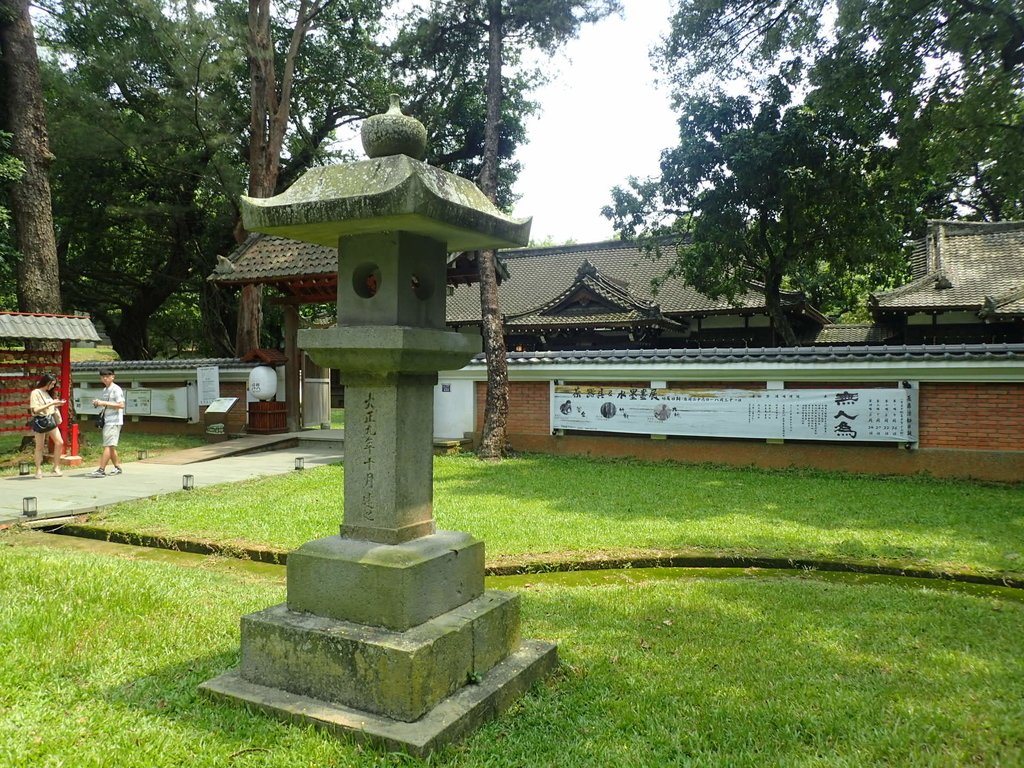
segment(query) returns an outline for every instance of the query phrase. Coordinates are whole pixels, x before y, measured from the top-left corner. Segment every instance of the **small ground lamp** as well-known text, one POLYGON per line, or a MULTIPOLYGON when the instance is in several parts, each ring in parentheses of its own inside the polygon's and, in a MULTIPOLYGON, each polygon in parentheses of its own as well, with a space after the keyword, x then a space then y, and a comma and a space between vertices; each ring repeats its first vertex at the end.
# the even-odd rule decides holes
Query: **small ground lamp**
POLYGON ((23 497, 22 506, 22 512, 25 517, 35 517, 37 514, 37 497, 23 497))
POLYGON ((194 476, 190 474, 183 475, 182 486, 183 490, 194 490, 194 476))
POLYGON ((138 453, 138 460, 144 460, 148 458, 148 450, 139 450, 138 453))
POLYGON ((28 462, 23 461, 19 463, 19 475, 24 476, 30 474, 32 469, 32 464, 28 462))
POLYGON ((294 461, 294 470, 304 470, 304 457, 296 457, 294 461))

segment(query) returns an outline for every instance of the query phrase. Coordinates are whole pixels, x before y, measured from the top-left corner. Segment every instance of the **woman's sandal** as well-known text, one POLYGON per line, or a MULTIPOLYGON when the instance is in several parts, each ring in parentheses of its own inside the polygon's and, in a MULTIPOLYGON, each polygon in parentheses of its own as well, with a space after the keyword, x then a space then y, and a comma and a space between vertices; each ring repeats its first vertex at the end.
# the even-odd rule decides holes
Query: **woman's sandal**
POLYGON ((52 472, 53 475, 58 476, 63 476, 63 475, 62 471, 58 469, 54 469, 52 472))

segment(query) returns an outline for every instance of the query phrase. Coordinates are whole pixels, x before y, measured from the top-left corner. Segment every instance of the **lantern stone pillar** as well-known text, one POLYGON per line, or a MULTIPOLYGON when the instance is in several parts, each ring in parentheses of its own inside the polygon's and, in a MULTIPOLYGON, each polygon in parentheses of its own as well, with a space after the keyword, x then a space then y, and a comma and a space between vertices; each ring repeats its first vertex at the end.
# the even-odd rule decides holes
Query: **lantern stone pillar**
POLYGON ((208 694, 246 702, 275 714, 421 755, 464 734, 505 707, 558 662, 554 644, 519 639, 519 596, 484 588, 484 543, 468 533, 435 530, 432 494, 433 389, 438 371, 461 368, 479 349, 479 339, 445 330, 447 253, 527 244, 530 222, 511 219, 498 211, 473 183, 422 163, 422 126, 401 114, 394 102, 388 114, 367 120, 363 139, 371 160, 310 170, 283 194, 267 199, 242 198, 245 229, 338 247, 338 323, 335 328, 301 330, 298 342, 318 365, 338 369, 346 389, 344 513, 338 534, 308 542, 287 557, 287 602, 241 618, 241 666, 200 686, 208 694), (367 141, 367 128, 384 136, 382 142, 367 141))

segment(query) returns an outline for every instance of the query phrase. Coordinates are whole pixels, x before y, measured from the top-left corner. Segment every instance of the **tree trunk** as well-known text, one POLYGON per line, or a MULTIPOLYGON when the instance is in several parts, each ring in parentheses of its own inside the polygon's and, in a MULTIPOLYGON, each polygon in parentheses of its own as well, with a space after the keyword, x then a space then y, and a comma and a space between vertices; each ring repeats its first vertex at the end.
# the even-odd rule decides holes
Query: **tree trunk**
MULTIPOLYGON (((281 154, 288 123, 295 64, 299 49, 315 17, 331 4, 332 0, 300 0, 297 16, 282 71, 280 93, 278 88, 269 0, 249 0, 248 21, 248 48, 251 102, 249 148, 249 177, 248 192, 251 197, 264 198, 274 195, 279 177, 281 154)), ((234 352, 240 357, 259 346, 263 314, 262 308, 263 290, 261 285, 246 285, 241 292, 234 352)), ((237 235, 240 243, 246 235, 239 223, 237 235)))
POLYGON ((787 346, 797 346, 797 338, 788 318, 782 308, 781 295, 782 276, 780 271, 773 268, 767 272, 765 279, 765 291, 766 307, 775 333, 781 336, 783 343, 787 346))
POLYGON ((478 272, 480 280, 481 302, 481 330, 488 373, 485 406, 484 422, 478 454, 481 459, 499 460, 506 454, 506 434, 509 409, 509 401, 506 346, 503 331, 503 323, 498 302, 496 272, 496 255, 493 250, 478 252, 478 272))
POLYGON ((10 187, 10 205, 15 234, 15 245, 21 256, 17 271, 17 293, 19 310, 26 312, 59 313, 62 309, 48 170, 53 158, 49 148, 46 117, 43 103, 34 34, 27 0, 0 0, 0 114, 3 120, 2 128, 12 134, 12 154, 24 164, 24 175, 10 187))
POLYGON ((242 286, 239 304, 235 343, 235 356, 242 357, 250 351, 260 348, 260 338, 262 326, 262 285, 248 284, 242 286))
MULTIPOLYGON (((506 433, 509 404, 507 365, 507 355, 498 295, 494 251, 479 252, 477 259, 481 299, 481 330, 488 374, 484 419, 478 455, 481 459, 500 460, 506 453, 506 433)), ((502 88, 502 15, 501 0, 488 0, 489 55, 487 81, 487 109, 483 158, 480 179, 481 190, 495 203, 497 195, 497 170, 501 112, 503 95, 502 88)))

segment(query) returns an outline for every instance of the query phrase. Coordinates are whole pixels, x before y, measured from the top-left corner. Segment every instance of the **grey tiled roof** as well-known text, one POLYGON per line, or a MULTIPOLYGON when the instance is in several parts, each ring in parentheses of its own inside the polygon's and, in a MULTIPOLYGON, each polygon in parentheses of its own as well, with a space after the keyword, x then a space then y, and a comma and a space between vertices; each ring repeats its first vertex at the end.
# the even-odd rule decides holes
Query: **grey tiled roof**
MULTIPOLYGON (((569 363, 598 364, 650 364, 798 363, 813 364, 864 361, 889 362, 910 361, 995 360, 1024 362, 1024 343, 1006 344, 911 345, 863 345, 816 347, 648 349, 512 352, 508 354, 509 367, 532 365, 563 365, 569 363)), ((469 365, 477 367, 486 365, 484 354, 478 354, 469 365)))
MULTIPOLYGON (((569 288, 585 260, 595 266, 603 276, 621 284, 636 301, 656 304, 665 317, 765 311, 764 295, 752 290, 737 298, 736 306, 723 299, 711 299, 687 285, 680 278, 667 278, 654 292, 651 281, 664 275, 671 263, 672 248, 659 260, 652 259, 633 243, 618 241, 506 251, 500 253, 508 268, 509 277, 499 288, 501 312, 507 317, 524 316, 548 304, 569 288)), ((456 324, 480 321, 479 289, 459 286, 448 300, 448 322, 456 324)), ((783 297, 784 305, 802 302, 800 294, 786 293, 783 297)))
MULTIPOLYGON (((925 241, 915 248, 917 258, 914 264, 916 279, 894 290, 875 294, 874 301, 878 309, 903 311, 952 310, 980 311, 986 306, 986 299, 1009 295, 1024 289, 1024 222, 975 223, 973 222, 929 222, 929 234, 925 241)), ((997 301, 992 303, 992 314, 999 315, 1006 311, 997 301)))
POLYGON ((236 358, 203 358, 199 359, 162 359, 158 360, 78 361, 71 364, 72 372, 91 372, 101 367, 108 367, 116 372, 123 371, 147 370, 151 371, 189 369, 207 366, 216 366, 222 369, 251 369, 261 363, 255 362, 244 362, 236 358))
POLYGON ((876 343, 881 343, 893 335, 893 331, 883 324, 831 324, 823 326, 809 342, 816 345, 843 345, 876 343))
POLYGON ((300 276, 334 276, 337 269, 337 250, 325 246, 261 234, 250 234, 244 242, 235 249, 226 260, 219 260, 215 271, 208 279, 225 284, 251 283, 300 276))
POLYGON ((11 313, 0 313, 0 338, 9 339, 92 341, 101 341, 99 336, 89 317, 51 314, 11 313))
POLYGON ((678 323, 668 319, 662 314, 658 305, 652 301, 634 296, 625 282, 607 278, 590 260, 585 259, 577 271, 575 279, 561 292, 542 304, 520 314, 506 314, 506 328, 578 327, 595 325, 629 327, 642 326, 680 327, 678 323))

